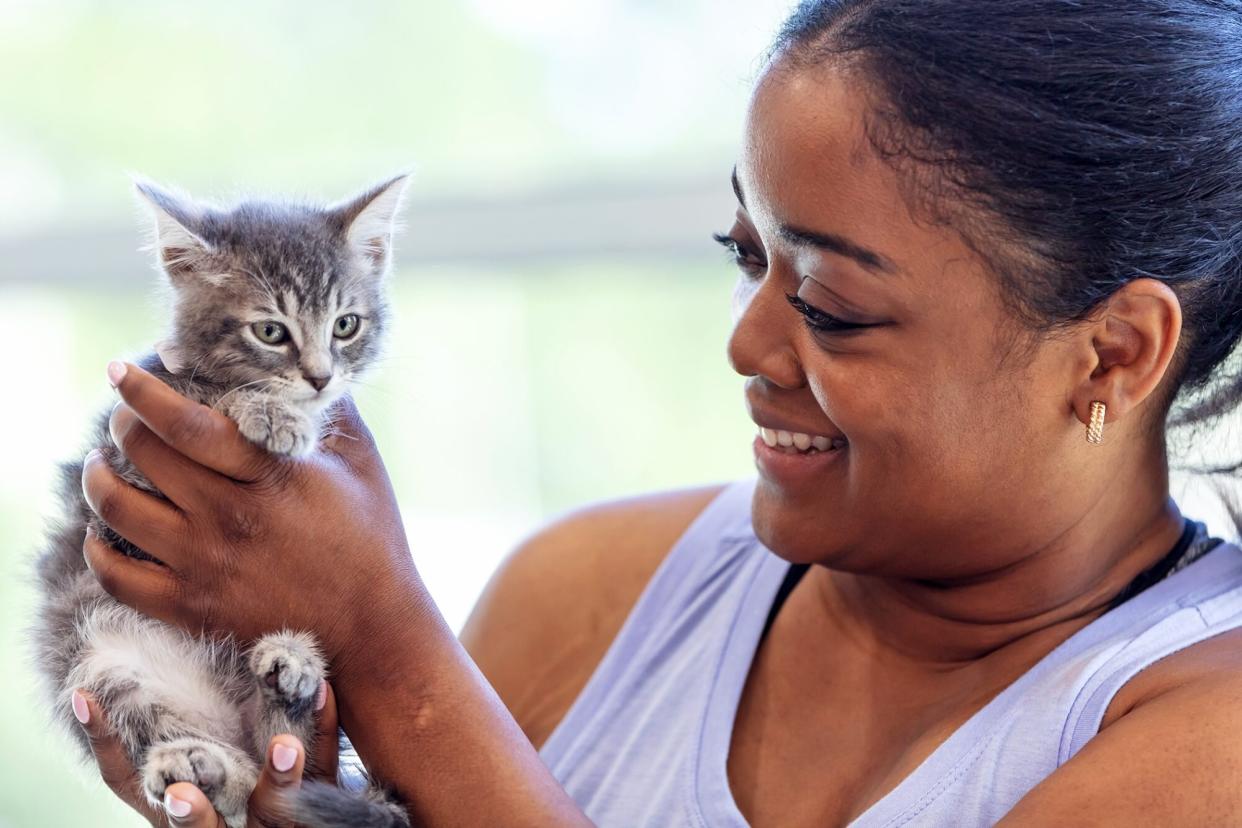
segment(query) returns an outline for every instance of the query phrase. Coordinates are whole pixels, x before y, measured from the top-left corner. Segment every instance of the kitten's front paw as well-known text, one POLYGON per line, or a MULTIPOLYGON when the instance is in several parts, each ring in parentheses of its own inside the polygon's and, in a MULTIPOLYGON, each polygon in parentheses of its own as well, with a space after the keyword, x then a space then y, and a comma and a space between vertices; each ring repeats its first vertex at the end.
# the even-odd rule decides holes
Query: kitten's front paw
POLYGON ((308 414, 296 408, 275 403, 263 403, 248 406, 238 412, 237 421, 240 432, 247 438, 274 453, 295 456, 306 454, 315 446, 319 435, 317 426, 308 414))
POLYGON ((144 792, 152 806, 162 808, 165 790, 175 782, 189 782, 200 789, 231 828, 244 828, 246 821, 247 801, 257 781, 257 770, 247 757, 234 749, 207 740, 187 737, 151 746, 146 756, 141 774, 144 792))
POLYGON ((316 698, 321 680, 326 676, 326 664, 310 635, 293 633, 272 633, 256 642, 249 656, 250 669, 264 695, 295 715, 310 710, 316 698))

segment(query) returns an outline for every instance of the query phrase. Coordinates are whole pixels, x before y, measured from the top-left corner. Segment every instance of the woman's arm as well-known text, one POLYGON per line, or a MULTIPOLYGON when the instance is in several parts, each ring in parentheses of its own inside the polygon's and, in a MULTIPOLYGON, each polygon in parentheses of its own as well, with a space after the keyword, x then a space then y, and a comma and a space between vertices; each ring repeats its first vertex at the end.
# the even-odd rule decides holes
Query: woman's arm
POLYGON ((1187 648, 1147 668, 1149 691, 1090 740, 1079 753, 1030 791, 1000 823, 1004 828, 1033 828, 1070 825, 1181 826, 1186 828, 1242 825, 1242 630, 1231 630, 1187 648))
POLYGON ((113 366, 109 374, 123 401, 112 417, 113 436, 121 450, 169 499, 160 500, 125 484, 98 458, 87 458, 82 479, 88 502, 112 528, 165 563, 166 567, 124 556, 90 536, 83 552, 105 590, 141 612, 198 633, 228 632, 247 640, 285 626, 315 632, 330 659, 340 719, 368 767, 402 796, 416 820, 429 825, 586 825, 590 824, 551 774, 446 625, 421 580, 410 554, 388 478, 371 436, 348 401, 338 409, 333 433, 313 456, 295 459, 270 455, 243 439, 230 419, 181 396, 139 368, 113 366))

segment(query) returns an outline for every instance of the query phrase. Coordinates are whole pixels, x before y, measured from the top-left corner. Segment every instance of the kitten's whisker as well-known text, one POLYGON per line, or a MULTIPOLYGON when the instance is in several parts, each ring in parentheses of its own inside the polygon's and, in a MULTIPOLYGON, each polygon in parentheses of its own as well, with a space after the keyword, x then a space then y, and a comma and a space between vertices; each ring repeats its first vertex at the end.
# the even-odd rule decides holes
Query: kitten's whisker
POLYGON ((245 388, 263 383, 269 383, 273 382, 273 378, 263 378, 249 382, 244 383, 229 390, 222 395, 212 406, 213 410, 219 410, 219 407, 228 397, 245 388))

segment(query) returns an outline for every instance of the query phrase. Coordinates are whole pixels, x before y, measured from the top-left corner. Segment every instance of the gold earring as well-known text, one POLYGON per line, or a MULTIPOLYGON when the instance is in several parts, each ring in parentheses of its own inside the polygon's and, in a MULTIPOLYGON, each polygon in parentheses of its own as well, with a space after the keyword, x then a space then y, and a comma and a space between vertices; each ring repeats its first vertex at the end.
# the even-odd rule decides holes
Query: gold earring
POLYGON ((1088 443, 1094 444, 1098 444, 1102 443, 1102 432, 1104 423, 1106 408, 1105 404, 1100 401, 1093 401, 1090 405, 1090 420, 1086 430, 1086 439, 1088 443))

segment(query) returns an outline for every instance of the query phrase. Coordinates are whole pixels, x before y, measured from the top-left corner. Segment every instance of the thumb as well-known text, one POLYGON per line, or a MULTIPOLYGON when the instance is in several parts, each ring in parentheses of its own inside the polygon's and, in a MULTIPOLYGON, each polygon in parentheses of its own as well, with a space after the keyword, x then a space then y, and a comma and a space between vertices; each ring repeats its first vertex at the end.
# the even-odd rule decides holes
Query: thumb
POLYGON ((290 734, 280 734, 270 740, 264 765, 257 784, 249 799, 247 828, 272 828, 288 826, 292 824, 288 816, 288 806, 283 796, 300 788, 305 761, 305 751, 300 739, 290 734))

